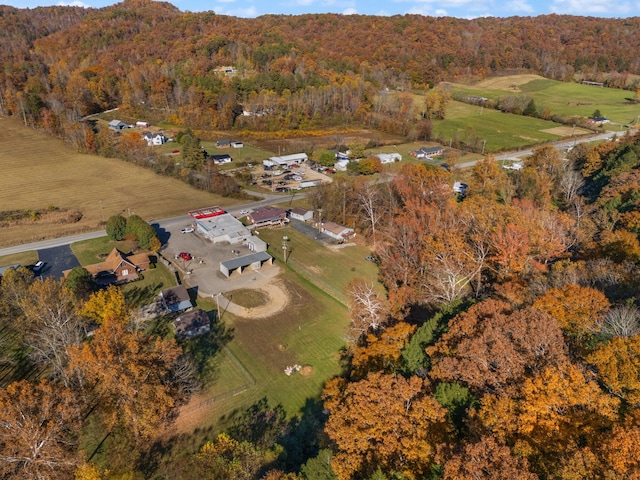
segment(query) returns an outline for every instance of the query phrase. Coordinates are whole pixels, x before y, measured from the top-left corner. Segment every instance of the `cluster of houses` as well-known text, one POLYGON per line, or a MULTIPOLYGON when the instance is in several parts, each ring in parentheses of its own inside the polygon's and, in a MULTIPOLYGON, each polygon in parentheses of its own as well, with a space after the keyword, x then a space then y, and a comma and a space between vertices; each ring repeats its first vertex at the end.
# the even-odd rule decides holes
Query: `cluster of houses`
POLYGON ((201 309, 194 307, 190 299, 187 289, 183 285, 179 285, 162 290, 156 299, 157 304, 162 308, 160 310, 174 317, 173 324, 176 337, 180 339, 187 339, 206 334, 211 330, 211 323, 207 312, 201 309))

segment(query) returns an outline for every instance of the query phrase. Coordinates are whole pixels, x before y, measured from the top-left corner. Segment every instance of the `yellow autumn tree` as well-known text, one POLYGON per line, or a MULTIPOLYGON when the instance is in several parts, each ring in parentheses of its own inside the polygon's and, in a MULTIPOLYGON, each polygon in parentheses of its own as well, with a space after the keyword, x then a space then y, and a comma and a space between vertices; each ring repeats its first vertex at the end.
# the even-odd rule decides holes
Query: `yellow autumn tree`
POLYGON ((89 299, 81 306, 80 311, 81 315, 89 318, 99 324, 103 324, 108 319, 118 321, 127 322, 129 317, 129 310, 122 292, 118 287, 112 285, 91 295, 89 299))
POLYGON ((449 430, 446 411, 428 392, 430 385, 428 381, 415 377, 407 378, 375 371, 359 382, 346 383, 342 380, 330 381, 323 394, 324 405, 330 415, 324 429, 337 449, 332 461, 332 468, 341 480, 367 478, 379 468, 385 473, 398 472, 409 478, 419 477, 428 470, 433 463, 437 445, 444 441, 449 430))

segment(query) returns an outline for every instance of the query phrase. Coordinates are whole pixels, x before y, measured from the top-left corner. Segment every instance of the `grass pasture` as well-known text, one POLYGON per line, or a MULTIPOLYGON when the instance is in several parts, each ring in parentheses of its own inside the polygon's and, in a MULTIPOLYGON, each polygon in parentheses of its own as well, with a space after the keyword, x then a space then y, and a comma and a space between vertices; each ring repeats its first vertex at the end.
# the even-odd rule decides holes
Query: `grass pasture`
POLYGON ((548 107, 553 115, 590 117, 596 109, 600 110, 601 114, 615 124, 605 127, 614 130, 621 128, 618 124, 629 125, 638 121, 640 114, 640 105, 631 101, 634 93, 630 91, 592 86, 571 82, 563 82, 547 79, 533 75, 516 75, 512 76, 488 79, 472 86, 457 84, 452 84, 456 95, 470 95, 483 96, 493 100, 505 95, 528 95, 534 99, 537 109, 541 110, 548 107))
POLYGON ((103 228, 103 222, 111 215, 131 211, 149 220, 181 215, 191 209, 215 204, 230 205, 237 201, 194 189, 179 180, 157 175, 151 171, 116 159, 109 159, 91 155, 80 154, 59 140, 25 127, 14 119, 0 118, 0 156, 2 160, 3 174, 0 178, 0 210, 42 209, 53 206, 64 209, 81 211, 82 219, 74 224, 43 224, 24 222, 14 225, 3 226, 0 232, 0 247, 103 228))
POLYGON ((469 128, 480 140, 486 140, 485 153, 496 152, 504 150, 513 150, 543 142, 559 140, 562 136, 549 133, 548 130, 557 127, 556 123, 535 118, 509 114, 498 111, 456 101, 452 101, 449 106, 446 120, 434 122, 434 136, 439 136, 445 139, 453 139, 456 134, 464 142, 466 132, 469 128))

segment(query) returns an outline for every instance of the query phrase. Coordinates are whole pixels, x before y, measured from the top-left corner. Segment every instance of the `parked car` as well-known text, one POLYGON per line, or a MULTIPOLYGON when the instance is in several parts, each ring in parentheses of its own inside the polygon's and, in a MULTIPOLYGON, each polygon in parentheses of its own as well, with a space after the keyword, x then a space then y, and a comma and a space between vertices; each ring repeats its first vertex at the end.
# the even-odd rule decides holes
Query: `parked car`
POLYGON ((37 261, 32 270, 33 270, 34 273, 39 273, 43 268, 45 264, 45 262, 41 261, 37 261))
POLYGON ((190 227, 186 227, 188 228, 183 228, 181 231, 181 233, 185 234, 194 232, 194 228, 190 227))
POLYGON ((181 252, 175 256, 175 259, 181 259, 187 261, 193 260, 191 259, 193 258, 190 253, 185 252, 181 252))
POLYGON ((375 263, 377 263, 377 259, 375 257, 371 256, 367 256, 366 255, 365 260, 375 263))

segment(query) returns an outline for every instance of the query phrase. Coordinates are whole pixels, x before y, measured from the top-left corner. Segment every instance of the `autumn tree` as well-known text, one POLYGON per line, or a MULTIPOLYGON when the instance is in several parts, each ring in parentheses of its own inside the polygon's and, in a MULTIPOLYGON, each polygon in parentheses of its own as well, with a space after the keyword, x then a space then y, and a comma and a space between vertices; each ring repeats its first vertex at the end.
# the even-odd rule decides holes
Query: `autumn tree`
POLYGON ((530 480, 536 480, 540 477, 529 471, 529 464, 526 458, 514 455, 504 443, 491 436, 484 436, 475 443, 462 444, 443 449, 439 453, 439 461, 443 466, 443 480, 475 480, 479 479, 490 480, 515 479, 530 480))
POLYGON ((545 313, 534 308, 527 308, 515 311, 506 303, 494 300, 487 300, 473 306, 467 311, 456 316, 449 323, 448 330, 435 345, 427 348, 427 354, 431 357, 432 365, 431 375, 437 379, 462 382, 472 388, 475 392, 490 391, 499 391, 510 385, 521 381, 533 372, 539 372, 547 366, 560 364, 566 359, 565 346, 561 331, 557 321, 545 313))
POLYGON ((384 298, 380 292, 376 291, 373 284, 370 284, 360 279, 353 279, 347 287, 347 293, 349 302, 351 321, 349 332, 349 336, 352 342, 356 344, 365 336, 370 332, 374 332, 383 327, 388 321, 388 307, 384 298))
POLYGON ((215 480, 251 480, 255 478, 260 470, 267 462, 265 454, 248 441, 241 441, 235 440, 225 434, 221 434, 213 441, 209 441, 202 446, 197 454, 190 458, 187 464, 177 472, 177 478, 188 480, 208 479, 215 480))
POLYGON ((550 366, 532 377, 524 379, 521 385, 514 386, 502 394, 484 396, 481 400, 482 406, 479 412, 479 417, 485 426, 498 438, 514 446, 514 453, 529 457, 535 465, 534 471, 545 472, 553 470, 555 462, 584 445, 593 447, 601 442, 603 429, 610 428, 617 418, 620 400, 603 392, 591 374, 577 365, 566 363, 562 365, 550 366))
POLYGON ((23 333, 25 342, 29 348, 29 354, 35 361, 51 368, 54 376, 60 376, 67 381, 65 371, 68 361, 68 350, 73 346, 80 345, 85 336, 84 323, 75 308, 75 299, 64 283, 48 276, 43 280, 31 284, 28 291, 28 297, 23 298, 20 302, 20 307, 23 313, 23 317, 18 327, 23 333))
POLYGON ((390 373, 396 373, 399 369, 402 350, 416 327, 405 322, 399 322, 378 332, 368 334, 362 345, 355 346, 352 350, 351 364, 353 369, 351 376, 352 378, 363 378, 368 371, 384 371, 390 373))
POLYGON ((108 432, 117 427, 122 427, 136 440, 148 438, 156 432, 180 401, 170 381, 172 371, 181 353, 181 349, 174 342, 145 335, 137 331, 128 331, 122 318, 106 315, 102 325, 95 333, 91 342, 80 347, 70 348, 70 370, 77 373, 88 390, 86 395, 94 399, 108 432))
POLYGON ((74 400, 75 396, 70 390, 56 385, 46 380, 34 384, 24 381, 12 383, 5 389, 0 390, 0 473, 6 478, 40 479, 45 478, 70 478, 80 460, 77 450, 78 437, 81 425, 79 410, 74 400))
POLYGON ((449 428, 446 422, 446 412, 429 393, 430 383, 415 376, 408 379, 395 375, 390 375, 378 372, 370 374, 360 382, 346 383, 340 379, 329 380, 323 392, 323 401, 329 415, 325 430, 335 447, 336 453, 332 460, 333 469, 340 479, 364 478, 373 474, 378 467, 386 473, 397 472, 412 476, 419 476, 427 471, 433 463, 437 445, 445 440, 449 428))
POLYGON ((609 341, 598 346, 592 353, 587 356, 587 362, 595 366, 602 382, 611 393, 623 399, 636 409, 640 406, 640 334, 627 337, 613 337, 609 341))
POLYGON ((533 306, 553 316, 559 323, 562 329, 570 335, 580 337, 596 333, 602 317, 610 309, 610 303, 602 292, 593 288, 583 287, 572 283, 559 288, 553 288, 549 290, 542 296, 536 299, 533 306))
POLYGON ((84 316, 99 324, 103 324, 106 322, 122 322, 127 323, 129 318, 129 308, 127 304, 123 293, 121 289, 112 285, 104 289, 100 290, 91 295, 89 299, 84 303, 80 309, 80 313, 84 316))

